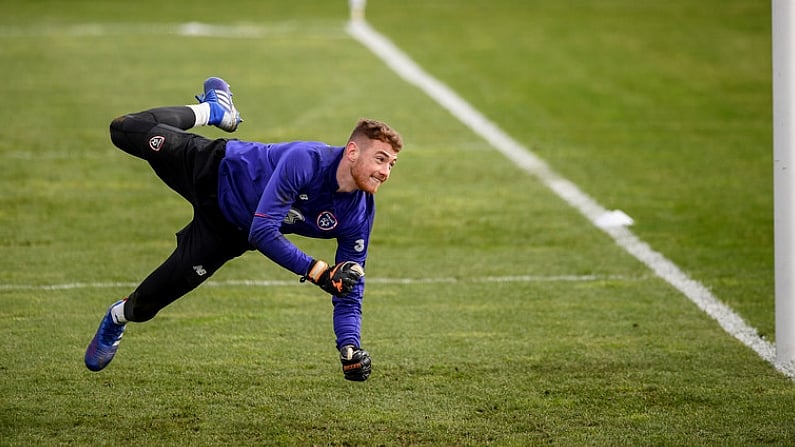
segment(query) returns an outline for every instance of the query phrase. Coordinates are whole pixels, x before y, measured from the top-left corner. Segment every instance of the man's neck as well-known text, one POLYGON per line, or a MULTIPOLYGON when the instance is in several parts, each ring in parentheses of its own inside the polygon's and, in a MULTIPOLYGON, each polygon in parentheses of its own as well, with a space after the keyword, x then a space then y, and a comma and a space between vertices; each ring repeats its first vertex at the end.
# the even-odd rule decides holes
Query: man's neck
POLYGON ((336 173, 336 179, 338 184, 338 188, 336 192, 345 193, 356 191, 358 188, 353 178, 350 173, 350 165, 346 163, 344 157, 340 162, 337 168, 336 173))

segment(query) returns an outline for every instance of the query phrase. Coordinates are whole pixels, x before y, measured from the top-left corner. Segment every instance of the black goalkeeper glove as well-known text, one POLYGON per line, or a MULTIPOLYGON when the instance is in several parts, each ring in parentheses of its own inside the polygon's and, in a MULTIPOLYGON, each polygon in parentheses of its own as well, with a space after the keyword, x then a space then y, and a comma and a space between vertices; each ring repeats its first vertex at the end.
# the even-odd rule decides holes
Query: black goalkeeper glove
POLYGON ((342 365, 342 369, 346 380, 355 381, 363 381, 367 380, 371 373, 371 360, 368 352, 351 345, 346 345, 340 349, 340 357, 342 365))
POLYGON ((319 260, 313 260, 306 275, 301 278, 301 282, 308 280, 330 294, 338 296, 344 296, 350 293, 353 288, 365 274, 364 270, 358 263, 351 261, 347 261, 341 262, 332 267, 323 261, 319 260))

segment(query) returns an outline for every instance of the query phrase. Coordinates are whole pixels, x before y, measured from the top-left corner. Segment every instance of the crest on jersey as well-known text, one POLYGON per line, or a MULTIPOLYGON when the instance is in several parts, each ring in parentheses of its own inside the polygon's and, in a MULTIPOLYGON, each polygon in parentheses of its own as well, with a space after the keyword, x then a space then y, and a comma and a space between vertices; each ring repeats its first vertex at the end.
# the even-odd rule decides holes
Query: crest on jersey
POLYGON ((163 136, 152 136, 149 141, 149 145, 150 149, 156 152, 160 150, 162 147, 165 141, 165 137, 163 136))
POLYGON ((288 212, 283 221, 286 224, 293 224, 300 221, 302 222, 306 220, 305 219, 302 213, 298 210, 292 207, 288 212))
POLYGON ((323 211, 318 215, 317 220, 317 226, 322 230, 328 231, 334 229, 338 223, 337 219, 334 214, 329 211, 323 211))

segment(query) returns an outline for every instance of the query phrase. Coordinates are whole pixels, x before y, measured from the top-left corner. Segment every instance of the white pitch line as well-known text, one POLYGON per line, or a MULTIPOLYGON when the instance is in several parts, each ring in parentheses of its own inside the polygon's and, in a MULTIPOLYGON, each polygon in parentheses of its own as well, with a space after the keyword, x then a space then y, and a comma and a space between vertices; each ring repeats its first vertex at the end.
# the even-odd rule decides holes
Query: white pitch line
POLYGON ((148 35, 153 36, 172 35, 186 37, 206 37, 230 39, 257 39, 297 34, 326 38, 348 38, 338 27, 339 21, 314 21, 308 28, 304 23, 297 21, 274 22, 267 25, 257 24, 236 24, 230 25, 201 23, 201 22, 149 24, 133 23, 123 23, 111 24, 103 23, 53 24, 26 26, 0 25, 0 38, 15 38, 55 36, 82 37, 99 37, 131 35, 135 36, 148 35))
MULTIPOLYGON (((530 282, 583 282, 606 281, 636 281, 645 279, 641 277, 630 277, 619 275, 521 275, 517 276, 490 276, 475 278, 438 277, 432 278, 386 278, 380 277, 368 278, 367 282, 371 284, 388 284, 405 285, 451 283, 507 283, 530 282)), ((59 284, 0 284, 0 291, 37 290, 45 291, 87 289, 135 288, 138 284, 133 282, 74 282, 59 284)), ((281 280, 225 280, 219 281, 209 280, 202 286, 213 287, 227 287, 231 286, 254 287, 298 286, 302 285, 299 281, 281 280)))
POLYGON ((577 210, 595 226, 609 234, 618 245, 687 297, 717 322, 728 333, 750 348, 779 371, 789 377, 795 379, 795 363, 783 364, 776 360, 775 347, 759 336, 757 331, 731 309, 719 300, 702 284, 692 279, 672 262, 646 244, 625 227, 620 226, 604 227, 597 224, 597 220, 609 211, 581 190, 573 183, 557 174, 541 159, 502 130, 447 86, 426 72, 407 55, 384 36, 376 31, 364 20, 350 21, 347 28, 348 33, 377 56, 404 80, 420 89, 516 165, 537 178, 562 199, 577 210))

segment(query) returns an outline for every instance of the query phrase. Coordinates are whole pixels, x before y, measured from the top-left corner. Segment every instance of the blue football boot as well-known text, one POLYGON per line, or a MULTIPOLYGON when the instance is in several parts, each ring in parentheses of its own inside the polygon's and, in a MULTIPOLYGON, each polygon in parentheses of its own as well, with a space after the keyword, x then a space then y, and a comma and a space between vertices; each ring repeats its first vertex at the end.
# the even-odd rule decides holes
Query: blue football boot
POLYGON ((85 363, 88 368, 93 371, 99 371, 106 367, 115 356, 126 326, 125 324, 117 324, 112 317, 110 308, 111 309, 124 300, 115 303, 109 308, 102 320, 94 337, 88 346, 85 355, 85 363))
POLYGON ((210 112, 209 125, 213 125, 228 132, 234 132, 242 120, 232 101, 232 94, 229 86, 223 79, 216 77, 210 77, 203 83, 204 93, 195 97, 201 103, 209 103, 211 108, 210 112))

